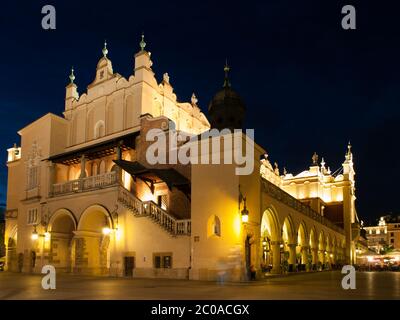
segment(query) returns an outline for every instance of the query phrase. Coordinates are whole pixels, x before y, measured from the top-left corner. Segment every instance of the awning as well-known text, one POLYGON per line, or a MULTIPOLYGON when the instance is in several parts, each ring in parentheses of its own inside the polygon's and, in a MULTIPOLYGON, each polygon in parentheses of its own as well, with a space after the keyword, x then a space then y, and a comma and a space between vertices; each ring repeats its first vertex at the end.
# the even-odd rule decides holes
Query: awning
POLYGON ((126 135, 114 138, 98 143, 94 144, 75 150, 70 151, 52 156, 45 160, 51 161, 55 163, 60 163, 68 165, 80 163, 80 159, 82 155, 85 155, 86 159, 89 160, 97 159, 111 155, 115 154, 115 147, 119 145, 122 151, 134 148, 135 144, 135 139, 139 132, 135 132, 126 135))
POLYGON ((166 183, 170 190, 174 187, 182 191, 190 200, 190 187, 191 185, 190 180, 181 174, 176 170, 172 168, 158 169, 160 168, 149 168, 144 166, 135 160, 134 162, 123 160, 113 160, 117 165, 125 171, 129 173, 133 178, 138 178, 145 182, 148 185, 152 192, 154 192, 154 185, 160 183, 166 183))

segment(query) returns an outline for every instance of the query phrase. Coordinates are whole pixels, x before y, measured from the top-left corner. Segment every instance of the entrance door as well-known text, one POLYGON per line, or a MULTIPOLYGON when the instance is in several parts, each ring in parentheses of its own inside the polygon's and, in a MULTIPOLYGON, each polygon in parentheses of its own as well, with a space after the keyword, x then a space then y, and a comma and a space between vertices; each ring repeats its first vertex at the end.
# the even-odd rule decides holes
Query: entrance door
POLYGON ((251 263, 251 250, 250 237, 247 237, 245 243, 245 252, 246 270, 246 275, 249 280, 251 277, 250 269, 251 263))
POLYGON ((134 257, 124 257, 124 268, 125 276, 130 277, 134 276, 133 275, 134 263, 134 257))

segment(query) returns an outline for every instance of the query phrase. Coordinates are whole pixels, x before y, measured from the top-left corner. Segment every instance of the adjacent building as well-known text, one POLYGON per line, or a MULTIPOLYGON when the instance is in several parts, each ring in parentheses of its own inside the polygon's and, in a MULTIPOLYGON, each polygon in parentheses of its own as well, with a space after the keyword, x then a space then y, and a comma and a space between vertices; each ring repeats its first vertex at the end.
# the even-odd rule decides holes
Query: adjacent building
POLYGON ((368 226, 364 227, 368 243, 368 247, 372 250, 378 253, 385 250, 389 249, 400 250, 400 217, 398 216, 387 215, 380 218, 377 226, 368 226))

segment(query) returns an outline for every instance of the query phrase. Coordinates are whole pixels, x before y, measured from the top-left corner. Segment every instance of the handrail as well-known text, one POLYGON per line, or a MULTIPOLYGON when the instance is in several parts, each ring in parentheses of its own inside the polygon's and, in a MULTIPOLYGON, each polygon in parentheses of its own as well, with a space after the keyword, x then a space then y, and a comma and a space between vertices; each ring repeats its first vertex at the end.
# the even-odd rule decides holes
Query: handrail
POLYGON ((152 201, 142 201, 139 199, 126 189, 120 185, 118 196, 118 200, 129 209, 137 216, 147 216, 149 217, 165 229, 165 230, 174 235, 191 235, 191 219, 178 219, 174 217, 155 203, 152 201))

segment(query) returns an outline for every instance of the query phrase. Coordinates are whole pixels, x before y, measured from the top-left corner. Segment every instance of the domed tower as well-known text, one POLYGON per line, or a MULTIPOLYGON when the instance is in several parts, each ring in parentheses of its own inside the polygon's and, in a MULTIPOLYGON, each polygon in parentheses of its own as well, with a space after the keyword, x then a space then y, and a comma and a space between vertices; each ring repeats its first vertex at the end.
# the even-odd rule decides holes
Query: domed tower
POLYGON ((245 113, 246 108, 243 101, 237 92, 232 89, 231 86, 228 75, 230 69, 227 63, 224 68, 225 73, 225 77, 224 81, 223 88, 215 94, 209 105, 208 111, 211 127, 211 129, 215 128, 219 130, 226 129, 226 128, 231 130, 236 129, 242 129, 245 113))

